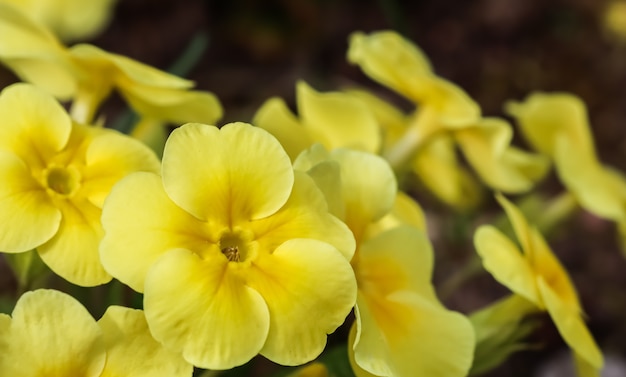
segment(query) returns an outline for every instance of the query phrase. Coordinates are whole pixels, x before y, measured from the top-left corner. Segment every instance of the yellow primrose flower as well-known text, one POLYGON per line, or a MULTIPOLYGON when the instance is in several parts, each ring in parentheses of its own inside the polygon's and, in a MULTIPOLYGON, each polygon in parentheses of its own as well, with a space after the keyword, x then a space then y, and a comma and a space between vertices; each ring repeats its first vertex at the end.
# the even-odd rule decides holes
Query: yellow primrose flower
POLYGON ((480 194, 471 176, 460 166, 454 147, 458 145, 470 164, 483 181, 492 188, 513 193, 528 191, 546 172, 546 163, 543 159, 511 146, 512 132, 509 125, 503 120, 495 118, 482 119, 479 106, 460 88, 435 74, 428 60, 416 46, 393 31, 382 31, 367 35, 355 32, 351 37, 347 60, 358 65, 368 76, 402 95, 413 102, 417 108, 414 113, 406 115, 392 106, 372 95, 362 91, 350 92, 365 102, 374 113, 385 131, 383 155, 396 170, 408 164, 428 188, 446 203, 458 207, 472 206, 480 194))
POLYGON ((386 161, 376 155, 339 148, 328 153, 317 145, 300 155, 293 166, 310 173, 324 192, 340 198, 335 207, 357 239, 357 250, 351 262, 357 279, 358 290, 355 310, 356 320, 351 331, 349 350, 355 374, 359 377, 369 376, 404 377, 415 376, 446 377, 465 376, 471 364, 474 342, 472 326, 466 317, 446 309, 437 299, 431 281, 433 265, 433 252, 424 229, 415 227, 423 224, 422 214, 414 202, 407 202, 403 195, 398 199, 394 175, 386 161))
POLYGON ((123 56, 107 52, 89 44, 80 44, 68 49, 59 42, 47 29, 30 20, 16 8, 0 3, 0 31, 4 37, 0 41, 0 60, 16 73, 20 78, 42 88, 63 100, 74 99, 71 114, 76 121, 83 123, 90 123, 103 100, 115 89, 139 115, 158 120, 171 122, 177 124, 193 121, 212 123, 221 117, 222 111, 220 103, 212 93, 192 90, 193 82, 167 73, 123 56))
POLYGON ((495 196, 504 209, 512 224, 523 254, 516 245, 493 226, 482 225, 475 234, 474 241, 477 252, 483 260, 484 267, 502 284, 534 304, 540 309, 548 312, 564 340, 574 352, 580 376, 597 376, 603 364, 603 357, 582 319, 582 310, 574 287, 567 273, 536 228, 530 226, 519 210, 502 195, 495 196))
POLYGON ((28 15, 35 21, 45 25, 58 36, 64 40, 73 40, 89 38, 94 36, 100 32, 108 23, 111 17, 112 11, 116 0, 93 0, 89 1, 77 0, 1 0, 1 2, 7 3, 20 9, 23 13, 28 15))
POLYGON ((120 307, 111 306, 97 323, 82 305, 69 295, 58 291, 42 289, 26 293, 19 299, 11 316, 0 314, 0 375, 18 377, 79 376, 98 377, 183 377, 192 375, 193 367, 182 359, 180 355, 164 348, 151 337, 144 317, 141 311, 120 307))
POLYGON ((588 121, 586 107, 581 99, 573 95, 565 93, 536 93, 529 96, 524 102, 508 104, 507 109, 517 120, 523 135, 535 149, 553 160, 560 180, 575 197, 583 208, 600 217, 620 222, 626 221, 626 180, 623 174, 614 169, 604 166, 598 159, 588 121))
POLYGON ((262 129, 243 123, 232 123, 220 128, 199 124, 187 124, 174 131, 168 140, 163 154, 162 175, 139 173, 131 175, 116 186, 105 204, 102 219, 106 234, 101 245, 101 256, 107 271, 136 290, 144 293, 144 305, 148 323, 155 338, 167 347, 182 353, 185 359, 202 368, 225 369, 245 363, 258 353, 279 364, 298 365, 310 361, 322 352, 326 342, 326 334, 333 332, 342 323, 355 302, 356 286, 354 275, 348 261, 354 250, 354 240, 348 228, 328 212, 323 195, 307 175, 293 170, 290 160, 276 139, 262 129))
POLYGON ((114 131, 73 123, 65 111, 53 98, 28 84, 15 84, 3 90, 0 96, 0 182, 0 215, 4 224, 0 229, 0 250, 9 253, 22 253, 36 248, 43 261, 55 272, 72 283, 87 286, 102 284, 112 279, 100 263, 98 248, 102 233, 100 218, 103 201, 116 181, 132 171, 158 171, 159 161, 149 149, 137 141, 114 131))
POLYGON ((267 130, 280 141, 293 161, 301 152, 315 143, 320 143, 330 150, 341 147, 347 147, 374 153, 379 151, 381 142, 380 133, 376 120, 373 115, 362 102, 342 92, 318 93, 304 82, 298 82, 296 89, 299 118, 293 115, 283 100, 279 98, 271 98, 263 104, 254 117, 253 124, 267 130))

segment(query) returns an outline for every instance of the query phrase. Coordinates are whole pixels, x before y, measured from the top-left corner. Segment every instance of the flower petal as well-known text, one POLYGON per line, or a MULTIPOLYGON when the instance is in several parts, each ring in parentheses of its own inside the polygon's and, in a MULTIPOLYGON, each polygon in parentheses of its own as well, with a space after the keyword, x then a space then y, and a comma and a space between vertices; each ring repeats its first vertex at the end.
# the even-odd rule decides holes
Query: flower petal
POLYGON ((308 131, 291 112, 283 100, 279 98, 269 98, 261 107, 254 116, 252 123, 256 126, 263 128, 277 138, 293 162, 299 154, 313 143, 308 131))
POLYGON ((105 234, 100 247, 100 255, 105 269, 114 276, 137 291, 143 292, 146 274, 153 263, 170 249, 185 248, 198 252, 206 249, 206 241, 212 237, 204 228, 204 224, 174 204, 164 191, 160 177, 151 173, 140 172, 131 174, 116 185, 107 199, 102 212, 102 222, 105 234))
POLYGON ((77 301, 68 295, 57 291, 49 290, 38 290, 25 293, 18 301, 12 315, 11 327, 8 335, 9 353, 3 363, 0 363, 0 374, 4 376, 74 376, 99 377, 105 363, 106 353, 100 329, 87 310, 77 301))
POLYGON ((0 118, 4 122, 0 130, 0 148, 14 153, 26 162, 31 169, 41 169, 45 167, 45 163, 53 156, 63 149, 69 140, 72 125, 69 117, 60 104, 49 95, 29 84, 14 84, 4 89, 0 96, 0 118))
POLYGON ((103 233, 102 227, 100 222, 101 210, 86 200, 82 199, 70 200, 57 202, 63 216, 57 233, 47 242, 37 248, 41 259, 58 275, 75 284, 83 286, 93 286, 103 284, 111 280, 111 276, 105 271, 101 263, 98 249, 103 233))
POLYGON ((505 197, 498 193, 494 196, 505 211, 523 251, 531 261, 532 260, 533 246, 531 242, 531 228, 526 219, 519 209, 505 197))
POLYGON ((481 188, 468 172, 460 165, 457 157, 452 138, 446 136, 442 136, 434 139, 425 145, 412 161, 412 167, 415 173, 428 189, 440 199, 447 204, 459 208, 470 208, 476 205, 480 199, 482 194, 481 188))
POLYGON ((401 191, 398 191, 391 211, 375 223, 368 225, 366 238, 372 237, 381 232, 403 225, 410 225, 426 233, 427 231, 427 224, 424 212, 420 205, 412 198, 408 195, 401 191))
POLYGON ((110 306, 98 323, 103 333, 107 351, 107 359, 105 367, 100 377, 113 377, 122 376, 145 377, 188 377, 192 375, 193 366, 185 361, 180 354, 170 351, 153 339, 149 331, 143 311, 116 306, 110 306))
POLYGON ((533 93, 521 103, 509 103, 506 107, 508 113, 514 116, 517 120, 523 135, 533 146, 538 151, 553 158, 555 157, 556 137, 563 136, 570 140, 578 157, 588 159, 595 159, 595 150, 588 122, 587 112, 584 104, 580 98, 566 93, 533 93))
POLYGON ((173 131, 165 146, 162 171, 165 190, 173 201, 182 208, 201 219, 214 219, 222 224, 262 218, 274 213, 288 200, 293 182, 293 171, 290 160, 276 139, 262 129, 243 123, 230 123, 220 129, 200 124, 187 124, 173 131))
POLYGON ((356 64, 372 79, 392 89, 413 100, 418 101, 422 98, 424 76, 432 75, 432 69, 429 61, 420 49, 397 33, 392 31, 382 31, 366 35, 360 32, 353 33, 350 37, 348 59, 351 63, 356 64))
POLYGON ((305 83, 301 81, 297 86, 298 110, 305 126, 314 140, 321 143, 330 150, 337 148, 350 148, 375 153, 379 151, 381 144, 381 138, 379 128, 374 115, 363 102, 352 96, 340 92, 318 93, 305 83))
POLYGON ((0 229, 0 250, 7 252, 24 252, 39 246, 53 237, 58 230, 61 219, 61 212, 54 205, 43 188, 34 179, 25 163, 13 154, 0 150, 0 202, 0 219, 4 225, 0 229))
POLYGON ((474 243, 477 253, 481 256, 484 268, 499 282, 514 292, 522 296, 532 302, 541 307, 541 300, 539 297, 535 283, 535 276, 531 266, 519 249, 513 242, 493 226, 484 225, 479 227, 474 236, 474 243))
POLYGON ((149 271, 146 279, 144 300, 145 314, 151 331, 156 340, 162 343, 168 348, 182 353, 183 357, 194 365, 206 369, 227 369, 246 363, 259 352, 266 340, 270 324, 268 308, 260 294, 243 283, 232 270, 238 267, 236 263, 231 264, 220 255, 204 261, 190 251, 182 249, 170 250, 158 260, 149 271))
POLYGON ((527 153, 511 146, 512 130, 509 124, 502 120, 495 118, 486 118, 474 126, 455 131, 455 138, 469 162, 484 181, 493 188, 511 193, 526 192, 547 172, 548 162, 544 157, 527 153))
POLYGON ((360 294, 357 303, 357 339, 354 345, 355 362, 366 371, 381 376, 406 377, 418 375, 437 377, 465 376, 471 365, 474 346, 474 336, 472 327, 468 319, 461 314, 449 311, 434 303, 412 292, 398 291, 383 299, 375 300, 360 294))
POLYGON ((100 134, 93 138, 86 151, 81 188, 81 193, 86 196, 96 207, 102 208, 104 200, 111 190, 114 184, 131 172, 144 171, 159 173, 160 164, 156 156, 148 147, 134 139, 114 131, 104 130, 100 134))
POLYGON ((272 361, 285 365, 299 365, 314 359, 322 352, 326 343, 326 334, 331 333, 342 324, 356 301, 356 283, 352 269, 347 260, 332 246, 321 241, 302 239, 293 239, 284 243, 270 255, 261 256, 254 262, 248 278, 248 284, 262 295, 270 311, 270 324, 268 338, 260 353, 272 361))
POLYGON ((543 278, 539 277, 537 283, 539 290, 548 311, 559 332, 565 341, 574 352, 585 361, 597 369, 601 369, 603 364, 603 357, 599 349, 584 323, 579 313, 571 310, 553 290, 543 278))
POLYGON ((356 247, 354 238, 348 227, 337 218, 328 213, 326 203, 323 196, 311 178, 304 173, 295 171, 295 181, 291 195, 283 207, 272 216, 246 223, 253 231, 262 249, 272 251, 288 240, 296 238, 316 239, 331 244, 341 252, 347 260, 351 259, 356 247))

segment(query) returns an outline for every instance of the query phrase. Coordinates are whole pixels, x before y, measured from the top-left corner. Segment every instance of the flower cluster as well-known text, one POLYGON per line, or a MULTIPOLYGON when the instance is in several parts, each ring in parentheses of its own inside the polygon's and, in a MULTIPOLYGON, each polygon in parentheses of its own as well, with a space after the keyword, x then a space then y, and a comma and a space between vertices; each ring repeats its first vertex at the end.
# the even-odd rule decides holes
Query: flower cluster
MULTIPOLYGON (((532 94, 526 101, 506 106, 536 154, 512 145, 513 128, 504 118, 484 117, 478 104, 457 85, 437 75, 420 48, 393 31, 352 34, 346 58, 374 80, 409 100, 415 107, 407 113, 379 97, 373 89, 343 88, 323 94, 303 81, 296 83, 297 116, 280 97, 266 100, 249 123, 237 122, 216 126, 223 109, 213 93, 194 90, 192 82, 86 43, 67 47, 60 42, 92 33, 106 23, 105 11, 91 8, 89 25, 63 20, 57 9, 38 8, 41 13, 0 1, 0 61, 26 83, 9 85, 0 93, 0 249, 18 273, 26 265, 20 284, 22 291, 34 288, 30 265, 40 260, 55 274, 75 285, 90 287, 117 280, 142 295, 141 311, 112 303, 97 323, 79 301, 57 290, 37 289, 19 295, 11 315, 0 314, 0 376, 192 376, 193 367, 222 371, 246 364, 258 355, 284 366, 299 366, 319 360, 292 372, 291 376, 327 376, 333 365, 323 361, 329 333, 343 336, 341 357, 357 377, 461 377, 499 365, 518 346, 532 329, 522 322, 527 315, 547 312, 573 353, 580 376, 598 376, 604 358, 583 320, 583 309, 571 279, 539 231, 505 195, 530 192, 553 164, 564 186, 584 209, 626 227, 626 182, 622 174, 599 163, 582 101, 570 94, 532 94), (456 210, 476 208, 490 188, 508 216, 521 249, 494 225, 482 225, 474 234, 474 245, 486 271, 512 291, 514 295, 469 316, 445 306, 433 283, 435 255, 427 214, 415 199, 406 177, 414 177, 441 202, 456 210), (145 122, 177 126, 156 153, 137 138, 110 129, 101 105, 115 90, 145 122)), ((98 1, 96 5, 110 10, 111 1, 98 1)))

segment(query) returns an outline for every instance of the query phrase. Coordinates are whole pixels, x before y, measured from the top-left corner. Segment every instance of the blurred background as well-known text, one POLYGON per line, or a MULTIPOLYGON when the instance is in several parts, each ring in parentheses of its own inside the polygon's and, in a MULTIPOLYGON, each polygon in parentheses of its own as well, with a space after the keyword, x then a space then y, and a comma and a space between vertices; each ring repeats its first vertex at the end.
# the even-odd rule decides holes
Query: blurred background
MULTIPOLYGON (((579 96, 587 103, 593 135, 603 162, 626 173, 626 1, 586 0, 442 0, 432 1, 369 0, 246 0, 224 1, 180 0, 118 0, 110 26, 89 42, 107 50, 128 56, 161 69, 184 75, 197 83, 197 88, 214 92, 221 101, 225 111, 221 124, 233 121, 249 121, 262 103, 272 96, 279 96, 294 104, 295 82, 303 79, 320 91, 336 90, 346 86, 363 85, 409 110, 408 103, 366 77, 346 61, 347 41, 351 32, 395 29, 419 45, 432 62, 436 73, 456 83, 481 105, 484 115, 503 116, 502 107, 506 100, 523 98, 534 91, 567 91, 579 96)), ((618 364, 626 357, 626 260, 619 246, 615 225, 579 210, 550 236, 549 242, 572 276, 587 314, 589 327, 606 354, 618 364)), ((490 221, 501 212, 491 200, 480 213, 459 214, 436 202, 432 196, 418 191, 413 193, 425 208, 437 256, 435 282, 438 287, 449 285, 449 278, 471 260, 474 252, 471 237, 476 226, 490 221)), ((519 353, 487 376, 568 376, 573 374, 560 366, 565 346, 553 325, 547 320, 531 340, 542 348, 519 353)), ((457 291, 443 293, 443 301, 451 308, 467 313, 484 306, 507 293, 489 275, 480 273, 465 280, 457 291)), ((0 297, 15 296, 15 280, 0 257, 0 297)), ((562 189, 553 173, 537 189, 549 195, 559 193, 562 189)), ((91 293, 83 293, 91 311, 99 317, 105 309, 91 293)), ((106 107, 107 117, 115 118, 124 111, 122 103, 114 100, 106 107)), ((0 84, 5 85, 17 79, 0 67, 0 84)), ((59 289, 72 290, 65 283, 56 281, 59 289)), ((522 139, 516 136, 515 143, 525 147, 522 139)), ((623 371, 605 376, 626 376, 623 371)), ((269 367, 261 360, 259 370, 269 367)))

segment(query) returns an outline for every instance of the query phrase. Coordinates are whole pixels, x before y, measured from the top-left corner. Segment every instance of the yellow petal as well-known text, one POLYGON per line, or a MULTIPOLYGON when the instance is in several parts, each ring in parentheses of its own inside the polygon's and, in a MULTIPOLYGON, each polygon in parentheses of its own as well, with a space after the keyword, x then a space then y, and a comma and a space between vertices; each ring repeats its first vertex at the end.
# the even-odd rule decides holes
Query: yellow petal
POLYGON ((272 361, 285 365, 299 365, 312 360, 320 354, 325 347, 327 334, 331 333, 342 324, 355 303, 356 297, 356 283, 352 269, 348 261, 332 246, 323 242, 307 239, 294 239, 284 243, 270 255, 258 258, 249 273, 248 284, 262 295, 270 311, 270 324, 268 338, 260 353, 272 361))
POLYGON ((367 296, 386 297, 394 292, 407 290, 415 293, 426 299, 430 300, 435 304, 440 305, 437 299, 431 282, 433 266, 433 251, 428 239, 423 231, 409 226, 403 225, 381 233, 370 239, 365 240, 360 246, 358 257, 353 263, 360 291, 367 296))
POLYGON ((32 83, 57 97, 64 99, 69 99, 76 89, 76 79, 72 71, 74 67, 65 49, 50 32, 18 9, 4 2, 0 7, 0 35, 5 36, 0 47, 0 60, 26 82, 32 83))
POLYGON ((345 202, 345 222, 353 232, 358 243, 366 227, 371 223, 380 219, 391 210, 395 200, 397 189, 397 185, 394 173, 389 165, 383 158, 369 153, 344 149, 339 149, 331 152, 331 158, 339 162, 341 173, 342 195, 345 202))
POLYGON ((513 227, 515 234, 522 248, 522 250, 531 261, 532 259, 533 247, 531 243, 531 228, 524 216, 518 208, 504 196, 498 193, 495 196, 500 205, 502 206, 513 227))
POLYGON ((330 150, 341 147, 361 150, 373 153, 378 152, 381 142, 379 127, 373 114, 360 100, 341 92, 319 93, 314 90, 304 82, 300 81, 297 86, 297 99, 300 116, 312 139, 321 143, 330 150))
POLYGON ((375 95, 365 90, 356 89, 354 90, 347 90, 346 93, 356 97, 366 105, 372 112, 378 123, 381 128, 383 143, 383 148, 389 147, 394 143, 406 132, 408 124, 408 120, 404 113, 399 109, 375 95))
POLYGON ((190 251, 182 249, 174 249, 162 256, 150 269, 146 279, 144 300, 145 314, 151 331, 155 339, 174 351, 181 352, 184 358, 195 366, 207 369, 229 369, 247 362, 259 352, 265 343, 270 325, 269 311, 262 295, 244 284, 230 269, 234 267, 221 255, 204 261, 190 251))
POLYGON ((570 140, 579 158, 595 158, 595 151, 591 134, 589 128, 586 109, 584 103, 576 96, 565 93, 534 93, 527 97, 524 102, 507 104, 507 112, 515 117, 525 138, 540 152, 553 158, 555 157, 556 138, 560 136, 565 137, 570 140))
POLYGON ((422 183, 434 194, 441 200, 447 204, 461 209, 474 207, 480 199, 482 193, 480 187, 464 168, 460 166, 453 143, 451 138, 442 136, 435 139, 425 145, 412 162, 412 168, 422 183))
POLYGON ((58 231, 49 241, 37 248, 41 259, 58 275, 75 284, 83 286, 93 286, 103 284, 111 280, 111 276, 105 271, 101 263, 98 248, 103 232, 100 222, 101 210, 86 200, 77 199, 59 202, 62 218, 58 231))
POLYGON ((397 33, 392 31, 382 31, 366 35, 360 32, 353 33, 350 37, 348 59, 351 63, 356 64, 372 79, 417 102, 423 98, 423 78, 432 74, 431 65, 420 49, 397 33))
POLYGON ((529 263, 515 244, 494 227, 490 226, 481 226, 476 232, 474 236, 474 243, 477 253, 481 256, 484 268, 499 282, 509 288, 509 289, 541 307, 541 300, 538 295, 537 289, 535 283, 535 275, 529 263))
POLYGON ((0 202, 0 218, 4 224, 0 229, 0 250, 7 252, 24 252, 39 246, 53 237, 58 230, 61 219, 61 212, 54 205, 43 188, 33 178, 28 168, 22 160, 10 153, 0 150, 0 202))
POLYGON ((336 247, 344 256, 347 261, 351 259, 356 246, 354 238, 348 227, 342 222, 327 212, 326 204, 323 196, 311 178, 304 173, 296 171, 293 189, 289 198, 283 207, 277 212, 269 217, 245 223, 255 234, 261 249, 272 251, 288 240, 295 238, 301 238, 314 239, 326 242, 336 247))
POLYGON ((540 156, 524 152, 511 146, 512 132, 510 127, 505 121, 495 118, 485 118, 479 124, 456 131, 454 135, 466 158, 482 179, 492 188, 510 193, 516 193, 528 191, 547 171, 548 161, 540 156))
POLYGON ((145 377, 190 377, 193 371, 193 366, 185 361, 180 354, 171 351, 165 348, 155 340, 151 336, 143 311, 116 306, 109 306, 98 324, 102 330, 107 352, 106 364, 100 377, 115 377, 122 376, 145 377))
POLYGON ((601 165, 597 160, 589 158, 583 154, 572 153, 572 150, 577 150, 572 140, 562 137, 556 139, 556 148, 555 161, 559 177, 568 190, 573 193, 582 207, 594 214, 603 218, 615 221, 621 221, 626 218, 626 178, 621 172, 606 166, 601 165))
POLYGON ((11 324, 8 335, 9 352, 0 364, 0 374, 4 376, 31 376, 35 377, 58 376, 74 376, 99 377, 105 362, 106 354, 101 331, 87 310, 77 301, 66 294, 51 290, 38 290, 25 293, 18 301, 13 311, 11 324))
POLYGON ((471 324, 463 315, 449 311, 412 292, 398 291, 383 300, 372 301, 360 294, 357 303, 357 339, 353 347, 355 360, 360 367, 375 375, 395 377, 409 377, 419 375, 437 377, 466 376, 471 365, 474 347, 474 336, 471 324))
POLYGON ((553 290, 543 278, 538 278, 537 283, 539 290, 547 309, 559 332, 565 341, 578 357, 582 358, 586 362, 597 369, 601 369, 603 364, 603 357, 599 349, 584 323, 579 313, 571 310, 553 290))
POLYGON ((261 107, 254 116, 252 123, 256 126, 263 128, 277 138, 293 162, 299 154, 313 143, 309 132, 291 112, 283 100, 279 98, 269 98, 261 107))
POLYGON ((145 278, 149 268, 157 259, 171 249, 182 247, 199 252, 206 249, 206 241, 213 236, 204 230, 204 224, 174 204, 164 191, 160 177, 151 173, 134 173, 117 184, 106 201, 102 213, 102 222, 105 234, 100 247, 100 254, 103 264, 108 272, 137 291, 143 292, 145 278))
POLYGON ((427 227, 426 218, 423 210, 417 202, 408 195, 401 191, 398 191, 391 211, 374 224, 370 224, 367 230, 368 238, 381 232, 402 225, 410 225, 426 233, 427 227))
POLYGON ((302 152, 294 162, 294 169, 306 172, 314 180, 316 185, 323 193, 327 203, 329 212, 340 219, 345 219, 345 203, 342 192, 341 169, 338 161, 330 159, 330 155, 321 144, 315 144, 302 152))
POLYGON ((323 364, 319 362, 314 362, 300 368, 295 372, 286 376, 288 377, 329 377, 329 373, 327 367, 323 364))
POLYGON ((179 125, 189 122, 195 122, 207 124, 214 124, 222 117, 223 113, 222 107, 218 99, 214 94, 204 91, 196 91, 176 89, 152 87, 147 87, 136 85, 131 85, 118 88, 121 94, 135 111, 142 115, 179 125))
POLYGON ((95 206, 101 208, 106 197, 115 183, 132 172, 143 171, 158 173, 160 169, 160 163, 155 154, 143 144, 134 139, 112 130, 103 130, 90 143, 85 154, 85 165, 81 186, 81 193, 86 196, 95 206))
POLYGON ((0 96, 0 118, 4 124, 0 129, 0 149, 11 151, 24 160, 31 169, 41 169, 49 159, 65 147, 70 137, 72 126, 70 118, 60 104, 49 95, 29 84, 14 84, 4 89, 0 96))
POLYGON ((262 218, 274 213, 288 200, 293 182, 293 171, 290 160, 276 139, 262 129, 243 123, 230 123, 219 129, 215 127, 199 124, 187 124, 173 131, 165 147, 162 167, 164 187, 170 198, 182 208, 201 219, 214 219, 222 224, 262 218))

